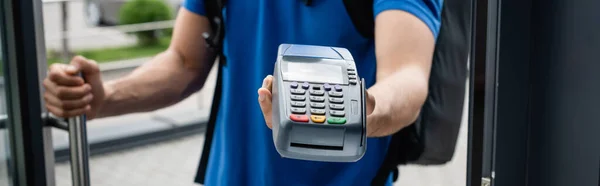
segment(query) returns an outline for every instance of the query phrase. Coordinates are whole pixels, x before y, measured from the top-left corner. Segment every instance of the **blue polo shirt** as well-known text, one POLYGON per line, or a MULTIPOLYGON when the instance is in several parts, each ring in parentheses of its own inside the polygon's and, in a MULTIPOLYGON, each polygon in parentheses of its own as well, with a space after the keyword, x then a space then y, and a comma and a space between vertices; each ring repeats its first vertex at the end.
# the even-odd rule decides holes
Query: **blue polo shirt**
MULTIPOLYGON (((266 125, 258 103, 257 89, 262 86, 262 79, 273 72, 278 46, 282 43, 319 45, 343 47, 350 50, 356 62, 358 73, 365 78, 368 87, 375 83, 376 67, 374 41, 361 37, 354 27, 346 11, 342 0, 313 0, 312 5, 306 7, 302 0, 228 0, 225 11, 226 35, 224 48, 228 61, 223 73, 223 89, 221 106, 219 112, 204 185, 211 186, 318 186, 324 185, 337 186, 364 186, 369 185, 385 157, 390 137, 374 138, 368 139, 367 152, 359 162, 346 163, 315 162, 282 158, 275 149, 272 139, 272 132, 266 125)), ((402 10, 411 13, 423 21, 437 38, 439 27, 442 0, 376 0, 373 7, 375 16, 385 10, 402 10)), ((185 0, 184 7, 194 13, 205 15, 203 0, 185 0)))

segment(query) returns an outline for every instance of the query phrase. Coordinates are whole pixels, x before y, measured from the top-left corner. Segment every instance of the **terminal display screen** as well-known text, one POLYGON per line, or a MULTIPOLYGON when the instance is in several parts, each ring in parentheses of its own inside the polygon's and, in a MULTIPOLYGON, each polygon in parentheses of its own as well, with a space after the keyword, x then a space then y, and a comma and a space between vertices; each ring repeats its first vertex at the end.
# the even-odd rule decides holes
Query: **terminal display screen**
POLYGON ((284 75, 284 79, 291 81, 310 82, 328 83, 337 84, 344 84, 343 70, 341 66, 337 65, 318 63, 296 63, 292 62, 286 64, 287 68, 283 75, 284 75))

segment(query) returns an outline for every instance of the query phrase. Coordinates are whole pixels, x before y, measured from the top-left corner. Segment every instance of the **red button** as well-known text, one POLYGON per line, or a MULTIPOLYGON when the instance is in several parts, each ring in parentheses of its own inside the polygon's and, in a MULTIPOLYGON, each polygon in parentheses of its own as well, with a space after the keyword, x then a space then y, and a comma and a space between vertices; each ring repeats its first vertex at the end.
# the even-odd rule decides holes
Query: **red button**
POLYGON ((296 115, 292 114, 291 116, 290 114, 290 118, 292 121, 301 122, 307 122, 309 121, 309 117, 306 115, 296 115))

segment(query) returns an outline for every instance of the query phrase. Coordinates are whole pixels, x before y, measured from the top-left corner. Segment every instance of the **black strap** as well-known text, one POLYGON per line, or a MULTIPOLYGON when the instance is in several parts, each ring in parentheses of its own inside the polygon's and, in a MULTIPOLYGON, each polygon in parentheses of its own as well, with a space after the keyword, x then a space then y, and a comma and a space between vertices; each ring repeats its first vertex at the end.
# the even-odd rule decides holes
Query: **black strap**
POLYGON ((202 153, 200 163, 198 168, 197 175, 195 180, 197 183, 204 184, 205 177, 208 163, 208 160, 211 148, 214 131, 216 124, 217 116, 220 104, 221 97, 222 83, 222 75, 221 68, 218 68, 217 75, 217 80, 213 97, 213 101, 210 114, 205 133, 205 139, 202 153))
POLYGON ((374 0, 343 0, 346 10, 354 25, 356 29, 363 37, 368 38, 374 38, 375 23, 374 19, 373 10, 374 9, 365 7, 373 7, 374 0))
POLYGON ((207 60, 215 61, 218 56, 218 61, 217 77, 210 114, 205 133, 205 138, 204 145, 200 161, 195 180, 196 183, 204 184, 206 172, 208 164, 209 156, 211 149, 214 132, 216 125, 217 117, 221 101, 222 85, 222 70, 226 63, 226 59, 223 53, 224 24, 222 12, 224 6, 225 0, 205 0, 206 16, 210 23, 212 33, 208 33, 204 34, 207 45, 207 53, 213 55, 208 55, 210 59, 207 60))

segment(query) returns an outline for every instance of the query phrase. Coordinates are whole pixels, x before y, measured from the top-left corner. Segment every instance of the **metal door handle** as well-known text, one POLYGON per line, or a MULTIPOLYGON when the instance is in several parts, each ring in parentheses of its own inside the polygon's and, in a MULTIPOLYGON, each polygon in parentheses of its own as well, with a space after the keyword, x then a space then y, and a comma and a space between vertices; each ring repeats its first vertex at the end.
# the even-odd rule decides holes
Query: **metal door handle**
POLYGON ((90 186, 89 167, 89 147, 87 139, 87 132, 85 115, 69 118, 68 119, 68 127, 70 150, 70 155, 72 175, 73 186, 90 186))
MULTIPOLYGON (((85 114, 75 117, 68 118, 68 126, 70 153, 71 166, 72 176, 72 186, 90 186, 89 156, 89 145, 87 139, 87 133, 86 118, 85 114)), ((83 78, 83 74, 80 73, 79 76, 83 78)))

